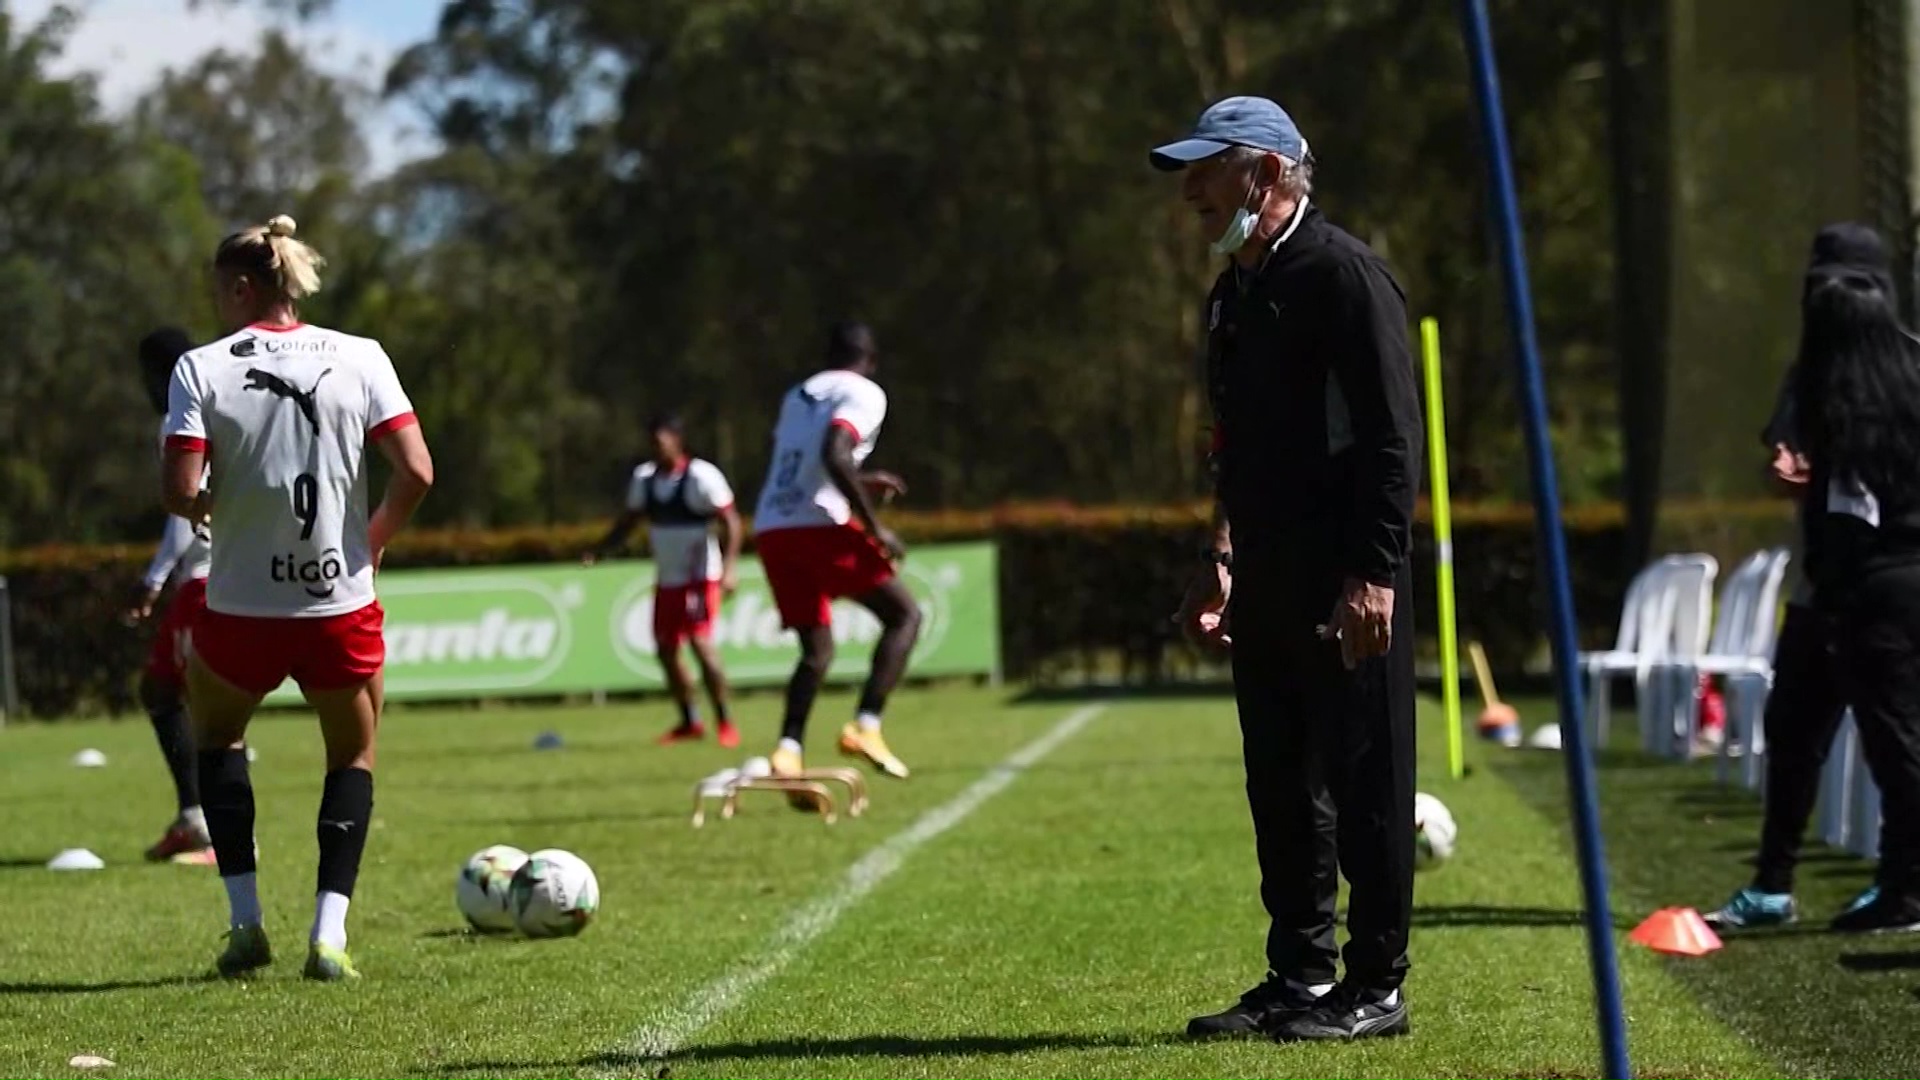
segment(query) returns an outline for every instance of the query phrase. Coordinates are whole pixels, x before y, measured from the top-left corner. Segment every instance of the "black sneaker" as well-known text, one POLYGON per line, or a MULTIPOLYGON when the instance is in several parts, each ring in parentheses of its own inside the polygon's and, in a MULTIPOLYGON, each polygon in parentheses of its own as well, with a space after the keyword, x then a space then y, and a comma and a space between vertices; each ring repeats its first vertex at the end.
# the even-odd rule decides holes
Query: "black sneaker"
POLYGON ((1277 1042, 1340 1040, 1408 1035, 1411 1031, 1407 1006, 1402 992, 1396 989, 1386 994, 1355 990, 1341 985, 1312 1008, 1297 1013, 1269 1027, 1269 1032, 1277 1042))
POLYGON ((1244 993, 1236 1004, 1221 1012, 1192 1019, 1187 1028, 1188 1038, 1203 1039, 1227 1036, 1250 1036, 1264 1033, 1276 1023, 1313 1007, 1329 991, 1327 987, 1312 987, 1270 972, 1265 981, 1244 993))
POLYGON ((1920 898, 1907 894, 1881 891, 1870 902, 1851 908, 1832 920, 1830 926, 1833 931, 1841 933, 1896 933, 1920 931, 1920 898))

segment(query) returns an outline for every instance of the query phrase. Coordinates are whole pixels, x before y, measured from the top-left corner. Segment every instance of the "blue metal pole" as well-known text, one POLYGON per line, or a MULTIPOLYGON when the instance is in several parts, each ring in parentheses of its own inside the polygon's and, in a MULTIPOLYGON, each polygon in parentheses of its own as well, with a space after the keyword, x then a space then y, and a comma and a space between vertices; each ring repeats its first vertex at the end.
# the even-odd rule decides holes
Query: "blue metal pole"
POLYGON ((1574 818, 1599 1033, 1607 1079, 1627 1080, 1631 1077, 1607 890, 1605 861, 1592 765, 1581 720, 1575 621, 1542 373, 1531 302, 1519 212, 1486 0, 1460 0, 1460 15, 1494 198, 1494 223, 1498 237, 1529 458, 1537 528, 1551 604, 1550 638, 1555 669, 1564 762, 1574 818))

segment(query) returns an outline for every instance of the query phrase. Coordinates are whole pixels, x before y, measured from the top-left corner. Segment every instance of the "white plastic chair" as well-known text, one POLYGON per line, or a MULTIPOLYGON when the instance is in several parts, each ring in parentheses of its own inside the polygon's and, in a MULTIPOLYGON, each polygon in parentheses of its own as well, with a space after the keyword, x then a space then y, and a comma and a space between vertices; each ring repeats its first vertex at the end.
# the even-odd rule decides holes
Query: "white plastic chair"
MULTIPOLYGON (((1750 591, 1737 609, 1725 596, 1714 641, 1689 674, 1696 688, 1701 673, 1723 677, 1727 707, 1726 729, 1720 748, 1717 778, 1724 783, 1730 778, 1732 758, 1737 752, 1749 759, 1745 774, 1746 786, 1756 786, 1760 768, 1753 759, 1764 753, 1763 713, 1772 678, 1772 655, 1778 638, 1780 594, 1792 553, 1787 548, 1775 548, 1752 555, 1740 569, 1751 573, 1750 591)), ((1696 700, 1688 713, 1686 740, 1691 744, 1698 716, 1696 700)))
POLYGON ((1845 849, 1854 833, 1854 804, 1861 774, 1868 772, 1860 748, 1853 714, 1850 708, 1842 719, 1822 773, 1818 799, 1819 836, 1828 846, 1845 849))
POLYGON ((1718 569, 1717 561, 1703 553, 1669 557, 1674 561, 1663 578, 1658 602, 1668 609, 1665 615, 1666 636, 1650 653, 1646 674, 1641 678, 1638 711, 1643 747, 1652 753, 1669 754, 1673 740, 1672 726, 1677 706, 1671 679, 1654 676, 1663 664, 1691 662, 1705 652, 1712 628, 1713 588, 1718 569))
POLYGON ((1587 715, 1598 746, 1606 746, 1609 737, 1611 683, 1616 676, 1634 675, 1637 688, 1642 692, 1655 655, 1651 651, 1668 637, 1667 624, 1673 608, 1661 604, 1665 578, 1677 564, 1675 557, 1666 557, 1646 566, 1631 581, 1624 599, 1614 648, 1580 654, 1579 662, 1587 681, 1587 715))
POLYGON ((1771 548, 1750 555, 1726 578, 1715 609, 1711 635, 1703 652, 1691 652, 1683 629, 1676 625, 1676 650, 1655 666, 1651 677, 1655 685, 1652 697, 1659 711, 1652 716, 1654 750, 1689 757, 1697 735, 1701 676, 1768 670, 1777 621, 1778 596, 1786 565, 1783 551, 1771 548), (1671 742, 1660 739, 1663 731, 1670 736, 1671 742), (1662 716, 1669 718, 1663 730, 1662 716))
POLYGON ((1859 747, 1860 760, 1856 762, 1852 772, 1854 787, 1851 802, 1854 813, 1847 849, 1864 859, 1878 859, 1881 829, 1881 795, 1865 761, 1863 747, 1859 747))

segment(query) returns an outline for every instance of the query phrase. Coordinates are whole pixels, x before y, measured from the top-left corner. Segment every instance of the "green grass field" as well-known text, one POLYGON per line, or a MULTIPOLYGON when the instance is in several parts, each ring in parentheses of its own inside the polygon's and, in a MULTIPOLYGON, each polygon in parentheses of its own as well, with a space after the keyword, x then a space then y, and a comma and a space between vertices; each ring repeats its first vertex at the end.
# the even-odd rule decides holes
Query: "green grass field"
MULTIPOLYGON (((1552 757, 1511 757, 1499 768, 1475 745, 1476 774, 1457 784, 1443 775, 1444 742, 1429 712, 1422 787, 1446 800, 1462 826, 1459 856, 1419 881, 1411 1039, 1338 1047, 1187 1043, 1178 1035, 1190 1013, 1222 1005, 1260 975, 1262 924, 1232 708, 1224 697, 1025 702, 983 689, 904 693, 893 708, 889 738, 917 772, 908 784, 875 779, 873 811, 830 828, 769 801, 697 831, 687 823, 691 782, 747 752, 650 745, 665 719, 660 705, 568 710, 394 711, 384 733, 375 823, 350 925, 362 983, 312 986, 297 976, 310 914, 320 754, 317 734, 300 718, 264 720, 255 731, 263 890, 280 961, 267 977, 243 985, 208 978, 226 908, 211 869, 142 865, 139 854, 171 810, 168 786, 144 721, 30 726, 0 731, 0 871, 8 916, 0 933, 0 1075, 67 1076, 76 1053, 112 1058, 111 1076, 913 1076, 1181 1076, 1597 1076, 1597 1058, 1576 877, 1552 757), (491 843, 571 848, 595 865, 603 891, 601 918, 579 939, 558 941, 478 939, 463 933, 451 899, 455 869, 469 852, 491 843), (55 874, 40 865, 62 847, 90 847, 109 862, 105 872, 55 874), (86 745, 106 751, 108 768, 80 771, 66 762, 86 745), (534 752, 533 736, 550 728, 566 736, 564 750, 534 752), (1053 749, 1024 767, 1017 754, 1045 738, 1053 749)), ((1920 1063, 1920 1022, 1863 1057, 1809 1050, 1805 971, 1820 989, 1877 986, 1876 1009, 1920 1010, 1897 969, 1853 976, 1836 959, 1860 949, 1804 934, 1777 950, 1741 944, 1705 961, 1669 962, 1629 946, 1622 953, 1636 1066, 1641 1076, 1865 1075, 1920 1063)), ((1613 838, 1622 932, 1654 905, 1715 901, 1739 880, 1738 856, 1721 849, 1752 831, 1752 820, 1676 821, 1654 778, 1629 769, 1638 812, 1669 817, 1644 852, 1626 835, 1613 838)), ((772 740, 776 700, 750 698, 743 717, 753 753, 772 740)), ((848 700, 824 701, 814 737, 820 761, 848 700)), ((1837 1023, 1866 1026, 1886 1018, 1850 1003, 1837 1023)))

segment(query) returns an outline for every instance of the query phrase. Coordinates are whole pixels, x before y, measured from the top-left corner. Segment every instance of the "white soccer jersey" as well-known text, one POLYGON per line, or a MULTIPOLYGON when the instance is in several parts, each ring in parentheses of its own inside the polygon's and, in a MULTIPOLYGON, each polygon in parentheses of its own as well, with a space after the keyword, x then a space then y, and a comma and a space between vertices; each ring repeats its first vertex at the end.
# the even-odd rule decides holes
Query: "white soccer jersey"
POLYGON ((704 460, 693 457, 678 470, 663 470, 652 460, 634 469, 625 502, 629 510, 646 513, 650 523, 649 534, 656 567, 656 588, 674 588, 718 580, 721 570, 721 552, 709 526, 715 516, 734 505, 734 494, 721 469, 704 460))
MULTIPOLYGON (((148 568, 144 581, 148 588, 158 590, 171 581, 189 581, 206 578, 210 572, 211 554, 208 526, 194 526, 178 516, 169 515, 165 524, 160 545, 148 568)), ((208 470, 203 469, 202 482, 203 490, 207 485, 208 470)), ((165 443, 165 425, 163 420, 160 442, 165 443)))
POLYGON ((208 607, 221 613, 261 617, 321 617, 354 612, 374 601, 372 554, 367 533, 366 443, 413 422, 413 410, 387 355, 376 341, 302 324, 292 328, 252 327, 187 353, 174 369, 165 431, 169 444, 204 449, 209 456, 215 535, 208 589, 208 607))
POLYGON ((850 370, 828 370, 815 375, 792 389, 784 398, 774 434, 774 446, 769 475, 761 493, 755 517, 755 532, 848 524, 852 510, 845 496, 834 486, 825 469, 822 450, 828 430, 836 425, 849 429, 855 441, 853 455, 856 466, 871 455, 887 411, 887 395, 875 382, 850 370))

